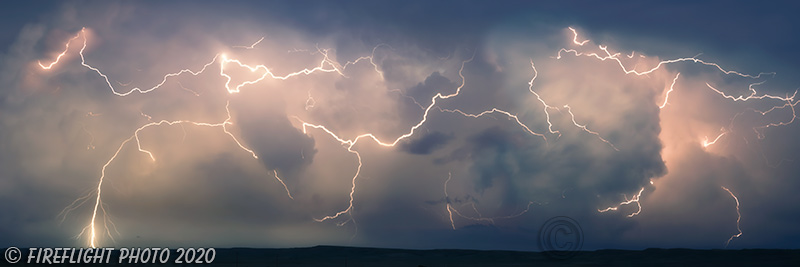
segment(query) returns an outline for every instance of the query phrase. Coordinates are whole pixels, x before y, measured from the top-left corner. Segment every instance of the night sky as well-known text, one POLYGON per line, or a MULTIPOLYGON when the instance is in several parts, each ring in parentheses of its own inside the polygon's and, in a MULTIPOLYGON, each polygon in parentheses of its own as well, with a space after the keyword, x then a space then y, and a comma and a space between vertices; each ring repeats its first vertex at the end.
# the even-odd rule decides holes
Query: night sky
POLYGON ((426 249, 439 248, 538 250, 539 230, 550 217, 567 216, 580 224, 585 238, 583 249, 699 248, 800 248, 800 167, 796 92, 800 86, 800 7, 797 3, 720 1, 676 3, 619 2, 520 3, 516 1, 316 1, 202 2, 10 1, 0 12, 0 246, 149 246, 296 247, 332 245, 426 249))

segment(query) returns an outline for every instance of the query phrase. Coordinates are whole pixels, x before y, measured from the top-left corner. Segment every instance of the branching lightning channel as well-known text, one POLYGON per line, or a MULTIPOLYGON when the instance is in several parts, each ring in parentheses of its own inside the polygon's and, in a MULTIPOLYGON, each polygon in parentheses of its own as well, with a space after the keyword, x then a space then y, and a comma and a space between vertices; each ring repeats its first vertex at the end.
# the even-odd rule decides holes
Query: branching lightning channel
MULTIPOLYGON (((294 118, 302 123, 303 133, 308 133, 308 128, 320 129, 338 141, 350 152, 355 154, 358 159, 358 163, 357 171, 353 178, 349 204, 347 208, 334 214, 316 220, 320 222, 338 218, 345 214, 349 214, 352 221, 353 197, 355 193, 356 180, 362 167, 360 154, 352 149, 362 138, 371 139, 379 145, 387 147, 392 147, 404 139, 413 135, 417 129, 423 125, 427 120, 430 111, 435 108, 438 110, 445 112, 457 113, 468 117, 477 118, 488 114, 495 113, 503 114, 512 119, 527 132, 533 135, 541 137, 547 142, 547 139, 545 135, 533 131, 525 124, 520 121, 518 116, 509 112, 495 108, 475 114, 466 113, 458 109, 446 109, 436 106, 438 100, 442 100, 454 97, 459 95, 466 82, 463 72, 465 65, 475 57, 463 61, 458 73, 462 80, 461 85, 457 87, 456 92, 446 95, 438 93, 432 97, 430 105, 425 109, 421 120, 410 129, 408 133, 401 135, 391 142, 382 141, 372 133, 367 133, 359 135, 353 139, 344 139, 323 125, 314 124, 304 121, 298 117, 294 118)), ((533 83, 538 74, 531 60, 531 65, 535 73, 533 78, 529 83, 531 92, 536 95, 539 100, 544 106, 545 110, 554 108, 548 105, 536 92, 532 90, 533 83)), ((590 131, 583 126, 576 123, 573 116, 573 122, 579 127, 598 136, 602 140, 616 149, 611 143, 601 137, 595 132, 590 131)), ((455 209, 448 208, 463 217, 476 220, 487 220, 487 218, 476 218, 462 215, 455 209)), ((549 113, 546 112, 550 131, 552 133, 560 135, 560 132, 552 130, 552 125, 549 119, 549 113)))
POLYGON ((613 148, 614 150, 619 151, 619 149, 613 144, 609 141, 604 138, 598 133, 587 128, 586 125, 582 125, 576 122, 575 117, 575 116, 571 110, 571 106, 567 105, 562 106, 565 108, 570 115, 573 123, 576 127, 580 128, 586 132, 587 132, 594 135, 599 139, 613 148))
MULTIPOLYGON (((748 86, 749 91, 751 92, 750 95, 744 96, 742 95, 737 97, 727 94, 706 82, 707 87, 724 98, 736 102, 743 102, 753 100, 768 100, 781 102, 764 111, 753 109, 749 109, 762 115, 763 116, 774 111, 789 108, 792 114, 791 118, 786 121, 773 122, 755 127, 753 129, 759 139, 763 139, 764 135, 760 130, 771 127, 784 126, 788 125, 794 122, 797 117, 796 107, 800 101, 795 99, 798 92, 798 89, 791 95, 781 96, 765 94, 759 95, 754 87, 762 84, 766 81, 760 81, 762 82, 753 83, 748 86)), ((705 142, 703 146, 707 146, 705 142)))
POLYGON ((630 199, 627 198, 627 196, 623 195, 625 201, 621 202, 615 206, 613 206, 603 209, 598 209, 598 212, 604 213, 605 212, 618 210, 621 206, 628 205, 634 203, 636 203, 638 207, 637 211, 626 216, 630 218, 633 217, 637 215, 642 211, 642 207, 640 201, 641 196, 645 188, 643 186, 636 195, 635 195, 630 199))
MULTIPOLYGON (((528 88, 530 92, 536 96, 538 101, 543 104, 543 110, 545 114, 548 125, 548 130, 551 134, 555 134, 559 137, 562 136, 560 132, 552 129, 553 125, 550 119, 550 114, 548 110, 553 109, 558 111, 559 109, 555 107, 548 105, 537 92, 533 90, 533 86, 534 82, 538 76, 538 72, 535 67, 533 60, 530 60, 532 70, 533 70, 534 74, 532 78, 528 83, 529 87, 528 88)), ((582 45, 582 44, 576 41, 576 43, 582 45)), ((570 28, 572 29, 574 33, 574 29, 570 28)), ((576 37, 577 39, 577 32, 576 37)))
MULTIPOLYGON (((547 137, 543 134, 534 131, 520 120, 517 114, 511 114, 510 112, 496 108, 473 114, 465 112, 459 109, 447 109, 436 107, 439 110, 443 112, 456 113, 468 117, 476 118, 495 113, 499 113, 505 115, 514 121, 527 132, 531 134, 542 138, 547 142, 547 137)), ((533 77, 528 83, 528 89, 537 99, 542 105, 548 127, 548 130, 550 134, 556 135, 556 139, 561 136, 561 132, 557 130, 553 130, 553 124, 551 121, 551 117, 549 110, 562 111, 557 107, 549 105, 533 88, 534 82, 538 76, 538 72, 532 59, 530 61, 533 72, 533 77)), ((573 114, 569 105, 564 105, 563 107, 570 114, 573 125, 586 132, 592 134, 615 150, 620 151, 617 147, 609 141, 604 138, 598 133, 587 128, 586 125, 582 125, 577 122, 574 114, 573 114)))
MULTIPOLYGON (((669 64, 684 62, 696 63, 716 68, 719 71, 727 75, 734 75, 745 78, 754 79, 761 79, 767 76, 774 76, 776 72, 762 72, 756 75, 747 74, 732 70, 728 70, 716 63, 710 62, 697 58, 699 55, 693 57, 679 58, 660 61, 651 68, 641 71, 637 71, 635 66, 632 68, 627 67, 622 61, 620 57, 621 53, 611 53, 607 46, 597 45, 602 52, 580 52, 574 49, 561 48, 557 54, 556 59, 562 59, 562 53, 570 53, 578 57, 584 56, 604 61, 610 60, 616 62, 617 64, 625 74, 633 74, 639 76, 646 75, 654 72, 669 64)), ((763 84, 765 81, 756 82, 749 85, 749 90, 751 94, 747 96, 733 96, 727 94, 706 82, 707 87, 726 99, 736 102, 743 102, 753 100, 771 100, 780 102, 783 104, 776 105, 766 111, 753 110, 764 115, 778 109, 790 108, 792 113, 792 117, 786 121, 774 122, 759 126, 753 128, 759 138, 763 138, 763 134, 759 130, 770 127, 783 126, 793 123, 797 117, 796 107, 800 100, 795 99, 797 91, 790 95, 782 96, 766 94, 759 95, 754 87, 763 84)), ((668 102, 669 93, 673 91, 674 85, 678 78, 679 74, 677 74, 670 88, 666 93, 664 102, 659 106, 662 110, 668 102)), ((712 145, 721 137, 726 133, 718 135, 715 141, 701 140, 701 144, 705 147, 712 145)), ((573 32, 574 36, 573 42, 581 46, 587 41, 581 42, 577 42, 577 31, 572 28, 568 28, 573 32)), ((633 53, 627 57, 632 58, 633 53)))
POLYGON ((465 215, 462 213, 452 205, 454 201, 450 197, 447 188, 448 183, 452 180, 452 176, 451 172, 448 172, 448 177, 445 181, 444 186, 445 201, 444 199, 446 209, 451 227, 453 230, 457 230, 454 219, 453 213, 463 218, 474 221, 481 221, 492 224, 495 224, 495 220, 508 219, 515 218, 527 213, 535 202, 531 201, 527 204, 525 208, 519 212, 510 215, 497 217, 485 217, 480 213, 475 205, 475 202, 468 202, 471 204, 472 208, 479 217, 469 216, 465 215))
POLYGON ((617 62, 619 66, 625 74, 634 74, 638 76, 646 75, 654 72, 664 66, 670 64, 684 62, 691 62, 714 67, 725 74, 755 79, 759 79, 763 76, 772 75, 776 74, 773 72, 763 72, 756 75, 751 75, 725 69, 716 63, 704 61, 704 60, 694 57, 680 58, 660 61, 653 68, 642 71, 638 71, 633 68, 627 68, 620 58, 621 53, 615 53, 613 54, 609 51, 607 46, 598 45, 598 48, 606 54, 603 56, 595 52, 589 53, 583 53, 573 49, 560 48, 555 59, 562 59, 562 52, 567 53, 571 53, 577 56, 581 56, 592 57, 604 61, 610 60, 617 62))

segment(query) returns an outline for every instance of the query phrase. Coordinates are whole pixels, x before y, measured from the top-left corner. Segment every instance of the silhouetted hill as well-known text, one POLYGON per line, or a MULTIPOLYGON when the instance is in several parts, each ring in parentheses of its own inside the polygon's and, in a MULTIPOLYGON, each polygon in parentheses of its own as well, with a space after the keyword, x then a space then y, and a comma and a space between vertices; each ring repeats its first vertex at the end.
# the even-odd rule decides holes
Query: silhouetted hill
POLYGON ((773 250, 763 249, 729 250, 656 249, 648 249, 639 251, 629 250, 604 250, 581 252, 572 258, 562 260, 554 259, 542 252, 494 251, 450 249, 418 250, 348 247, 324 246, 318 246, 307 248, 269 249, 236 248, 230 249, 217 249, 218 255, 214 265, 237 266, 386 266, 424 266, 428 267, 441 266, 562 266, 755 266, 800 266, 800 250, 773 250))

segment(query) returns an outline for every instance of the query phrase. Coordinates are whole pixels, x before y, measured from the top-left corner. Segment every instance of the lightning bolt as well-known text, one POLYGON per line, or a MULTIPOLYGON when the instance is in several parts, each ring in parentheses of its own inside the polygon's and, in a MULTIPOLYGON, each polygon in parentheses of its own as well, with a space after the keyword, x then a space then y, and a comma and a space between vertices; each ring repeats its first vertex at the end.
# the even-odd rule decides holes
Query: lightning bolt
POLYGON ((452 178, 451 172, 448 172, 448 177, 444 184, 445 204, 451 226, 454 231, 456 228, 453 216, 454 213, 462 218, 474 221, 483 221, 491 224, 495 224, 495 220, 508 219, 515 218, 520 216, 528 212, 534 203, 541 205, 543 204, 532 201, 529 202, 524 209, 517 213, 509 215, 497 217, 485 217, 480 213, 475 205, 475 202, 470 202, 472 208, 479 217, 468 216, 463 214, 459 210, 452 206, 452 202, 453 202, 450 198, 447 188, 448 184, 452 178))
POLYGON ((277 180, 278 181, 282 184, 285 189, 287 193, 287 195, 290 199, 294 200, 294 198, 292 196, 290 191, 287 186, 284 182, 278 175, 277 170, 273 170, 274 175, 277 180))
MULTIPOLYGON (((637 215, 642 211, 642 207, 640 202, 640 198, 644 190, 643 186, 636 195, 635 195, 630 199, 628 199, 626 195, 623 195, 625 201, 619 203, 618 205, 609 207, 604 209, 598 209, 597 211, 602 213, 610 211, 614 211, 618 210, 621 206, 636 203, 638 207, 637 211, 626 216, 630 218, 633 217, 637 215)), ((651 183, 652 185, 652 180, 651 183)))
POLYGON ((591 40, 586 39, 588 40, 581 41, 579 42, 577 38, 578 38, 578 34, 576 30, 574 28, 570 27, 568 27, 569 30, 573 32, 574 36, 573 41, 573 43, 577 45, 582 46, 588 42, 591 40))
MULTIPOLYGON (((448 177, 444 184, 444 189, 445 199, 446 209, 448 213, 452 229, 454 230, 456 229, 455 224, 453 218, 453 213, 451 209, 451 203, 448 192, 447 188, 447 184, 448 184, 452 177, 451 173, 449 171, 448 173, 448 177)), ((476 211, 477 213, 477 208, 476 211)))
POLYGON ((722 131, 713 141, 709 141, 708 137, 705 137, 702 143, 703 147, 708 147, 714 144, 722 137, 729 132, 725 131, 725 129, 722 129, 722 131))
POLYGON ((588 53, 583 53, 573 49, 560 48, 555 59, 562 59, 562 52, 567 53, 572 53, 577 57, 581 56, 592 57, 604 61, 610 60, 617 62, 618 65, 625 74, 633 74, 639 76, 646 75, 652 73, 666 65, 683 62, 691 62, 714 67, 726 75, 735 75, 746 78, 759 79, 763 76, 776 74, 773 72, 763 72, 756 75, 750 75, 731 70, 726 70, 716 63, 704 61, 704 60, 694 57, 679 58, 661 61, 651 68, 643 71, 638 71, 633 68, 628 68, 622 61, 620 57, 621 53, 615 53, 613 54, 609 51, 607 46, 599 45, 597 46, 606 55, 601 55, 596 52, 588 53))
POLYGON ((248 50, 256 48, 255 47, 255 46, 262 42, 265 38, 265 37, 266 36, 262 37, 257 41, 249 46, 233 46, 233 48, 237 48, 248 49, 248 50))
MULTIPOLYGON (((533 60, 530 60, 532 70, 533 70, 534 74, 532 78, 528 83, 529 87, 528 88, 530 92, 536 96, 538 101, 543 105, 543 110, 545 114, 548 127, 548 131, 552 134, 557 134, 559 138, 562 134, 558 131, 552 129, 553 125, 550 119, 550 114, 548 110, 550 109, 559 110, 559 108, 548 105, 537 92, 533 90, 533 86, 534 82, 538 76, 538 72, 535 67, 533 60)), ((577 43, 581 46, 583 44, 577 43)), ((570 28, 571 29, 575 32, 574 29, 570 28)), ((577 37, 577 31, 576 33, 576 39, 577 37)))
POLYGON ((736 203, 737 219, 736 223, 737 225, 737 229, 739 233, 733 235, 726 241, 725 245, 726 249, 727 247, 732 240, 739 237, 743 234, 741 229, 740 226, 741 214, 739 208, 740 204, 738 199, 731 190, 723 186, 721 186, 721 188, 728 192, 734 199, 736 203))
POLYGON ((41 68, 46 70, 50 70, 53 66, 59 63, 63 56, 65 56, 68 51, 69 51, 70 43, 85 34, 82 30, 81 32, 70 39, 66 42, 64 51, 57 55, 55 60, 50 63, 46 65, 42 63, 39 61, 38 63, 41 68))
POLYGON ((668 103, 669 98, 669 94, 674 90, 674 86, 678 79, 680 75, 680 73, 677 73, 671 84, 669 89, 666 91, 664 100, 663 104, 658 107, 661 109, 665 108, 668 103))
POLYGON ((619 149, 610 142, 604 138, 598 133, 587 128, 586 125, 582 125, 576 122, 575 117, 575 115, 573 114, 569 105, 564 105, 564 107, 570 115, 573 123, 576 127, 580 128, 586 132, 595 135, 599 139, 613 148, 614 150, 619 151, 619 149))
POLYGON ((192 90, 185 87, 179 82, 177 82, 181 89, 185 91, 189 92, 199 97, 201 95, 195 91, 192 90))
POLYGON ((476 114, 472 114, 464 112, 458 109, 453 110, 449 109, 439 108, 437 106, 437 109, 443 112, 457 113, 467 117, 478 118, 488 114, 498 113, 503 114, 514 120, 517 124, 521 126, 527 132, 534 135, 541 137, 545 140, 547 139, 543 134, 537 133, 531 130, 528 126, 521 122, 518 116, 510 113, 506 111, 495 108, 476 114))

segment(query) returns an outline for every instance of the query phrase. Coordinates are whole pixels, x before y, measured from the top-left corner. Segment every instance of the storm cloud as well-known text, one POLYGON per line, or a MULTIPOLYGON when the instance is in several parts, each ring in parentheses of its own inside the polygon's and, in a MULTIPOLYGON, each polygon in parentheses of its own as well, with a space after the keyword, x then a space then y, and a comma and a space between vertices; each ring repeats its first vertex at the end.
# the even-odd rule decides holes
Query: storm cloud
POLYGON ((43 11, 20 5, 20 15, 3 16, 0 62, 0 244, 7 246, 87 245, 87 234, 74 239, 90 221, 100 175, 105 174, 97 229, 100 245, 297 247, 324 244, 386 247, 536 250, 540 224, 554 216, 569 216, 582 224, 586 238, 585 249, 667 247, 720 248, 737 232, 737 205, 727 188, 740 200, 742 235, 729 242, 731 248, 798 248, 798 200, 796 123, 797 53, 797 20, 787 7, 742 7, 726 2, 698 4, 636 4, 597 7, 591 2, 572 2, 564 5, 446 1, 433 3, 301 1, 289 3, 152 3, 58 2, 43 11), (39 65, 59 60, 49 71, 39 65), (680 57, 685 61, 662 63, 680 57))

